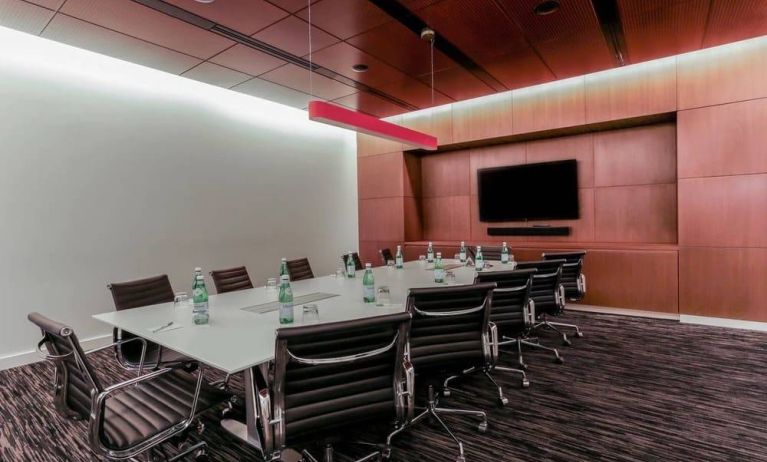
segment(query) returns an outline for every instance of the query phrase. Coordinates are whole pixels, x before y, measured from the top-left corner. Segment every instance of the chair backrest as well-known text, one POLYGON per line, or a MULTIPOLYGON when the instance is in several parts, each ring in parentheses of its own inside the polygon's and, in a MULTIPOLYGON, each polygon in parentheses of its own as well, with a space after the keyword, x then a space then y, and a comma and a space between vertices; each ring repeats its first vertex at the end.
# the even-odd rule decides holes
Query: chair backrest
POLYGON ((379 249, 379 253, 381 257, 383 264, 386 265, 388 264, 388 261, 392 261, 394 260, 394 256, 392 253, 391 249, 387 248, 379 249))
POLYGON ((126 282, 108 284, 108 287, 111 292, 116 310, 122 310, 174 301, 174 293, 167 274, 126 282))
MULTIPOLYGON (((108 286, 113 298, 115 307, 118 311, 174 301, 174 293, 167 275, 163 274, 158 276, 120 283, 112 283, 108 286)), ((138 342, 130 342, 114 348, 121 363, 129 363, 138 364, 140 358, 142 347, 138 342)), ((126 340, 135 336, 127 332, 118 333, 118 329, 113 329, 114 340, 121 339, 126 340)), ((147 350, 151 351, 156 349, 157 345, 153 343, 148 343, 147 350)))
POLYGON ((413 317, 410 336, 410 357, 417 375, 434 371, 438 373, 463 370, 469 367, 481 366, 490 361, 490 353, 487 348, 492 292, 495 287, 494 283, 432 288, 410 289, 405 308, 413 317))
POLYGON ((274 441, 276 447, 281 447, 296 439, 303 439, 309 434, 360 421, 394 419, 401 423, 407 417, 398 387, 403 383, 404 364, 411 316, 407 312, 350 321, 278 329, 276 335, 273 387, 274 417, 283 416, 275 428, 274 441))
POLYGON ((487 260, 500 261, 501 259, 502 247, 498 246, 487 246, 489 247, 482 246, 483 259, 487 260))
POLYGON ((478 272, 475 278, 475 283, 496 283, 496 288, 493 292, 490 320, 496 324, 501 334, 508 335, 513 335, 525 329, 530 320, 525 318, 526 308, 529 303, 532 286, 533 276, 537 271, 535 268, 507 271, 478 272))
MULTIPOLYGON (((351 254, 355 264, 355 268, 357 271, 365 269, 362 263, 358 253, 356 252, 352 252, 351 254)), ((340 257, 345 268, 347 262, 347 258, 349 254, 345 254, 340 257)))
POLYGON ((210 273, 218 294, 254 288, 245 266, 240 266, 238 267, 211 271, 210 273))
POLYGON ((536 313, 559 314, 564 308, 564 301, 560 296, 560 290, 562 270, 562 266, 566 261, 562 259, 556 260, 526 261, 517 263, 517 269, 528 269, 533 268, 537 270, 533 277, 531 296, 535 304, 536 309, 536 313))
POLYGON ((288 271, 291 281, 295 281, 314 278, 313 272, 310 265, 308 258, 301 258, 287 261, 287 265, 288 271))
POLYGON ((88 419, 91 411, 91 399, 92 393, 100 393, 102 388, 97 377, 87 359, 72 328, 48 318, 38 313, 30 313, 27 319, 41 329, 43 337, 38 345, 38 349, 45 358, 55 363, 54 403, 57 410, 68 418, 88 419), (47 354, 41 350, 42 345, 46 346, 47 354))
POLYGON ((582 289, 578 282, 582 272, 586 251, 576 251, 572 252, 566 252, 544 253, 542 255, 543 260, 554 260, 563 259, 567 261, 562 266, 562 285, 564 286, 567 297, 574 299, 579 299, 584 295, 581 291, 582 289))

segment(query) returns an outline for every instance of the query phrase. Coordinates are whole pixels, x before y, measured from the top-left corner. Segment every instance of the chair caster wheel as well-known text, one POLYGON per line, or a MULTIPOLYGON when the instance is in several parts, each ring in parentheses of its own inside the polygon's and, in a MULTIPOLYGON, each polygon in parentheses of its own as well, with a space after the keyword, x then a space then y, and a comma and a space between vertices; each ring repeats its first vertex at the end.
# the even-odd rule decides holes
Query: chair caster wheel
POLYGON ((560 357, 562 356, 557 356, 555 360, 555 362, 559 364, 563 364, 564 362, 564 358, 560 357))
POLYGON ((499 404, 501 407, 505 407, 509 402, 508 398, 504 397, 500 398, 499 399, 499 404))
POLYGON ((444 389, 442 392, 443 397, 450 397, 451 395, 451 390, 449 389, 444 389))
POLYGON ((577 336, 575 337, 581 338, 583 337, 583 333, 581 331, 577 331, 575 335, 577 336))
POLYGON ((456 462, 466 462, 465 458, 466 457, 460 456, 456 458, 456 462))
POLYGON ((206 450, 199 450, 195 455, 195 459, 193 459, 197 462, 209 462, 210 458, 206 450))
POLYGON ((477 430, 482 433, 486 433, 488 428, 488 424, 485 420, 485 422, 478 423, 477 430))
POLYGON ((530 382, 527 378, 523 379, 521 384, 522 386, 522 388, 529 388, 530 386, 530 382))

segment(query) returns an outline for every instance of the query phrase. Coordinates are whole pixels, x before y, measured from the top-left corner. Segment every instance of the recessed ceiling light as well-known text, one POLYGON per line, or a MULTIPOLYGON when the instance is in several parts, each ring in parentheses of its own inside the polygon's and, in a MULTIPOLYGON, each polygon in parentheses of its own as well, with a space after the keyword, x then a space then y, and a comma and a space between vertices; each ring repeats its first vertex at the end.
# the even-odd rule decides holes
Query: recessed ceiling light
POLYGON ((352 70, 355 72, 362 73, 368 71, 369 67, 365 64, 356 64, 352 66, 352 70))
POLYGON ((194 0, 197 1, 199 3, 203 3, 205 4, 212 3, 216 0, 194 0))
POLYGON ((555 0, 545 0, 540 3, 534 8, 534 12, 538 15, 543 16, 551 14, 559 10, 560 6, 559 2, 555 0))

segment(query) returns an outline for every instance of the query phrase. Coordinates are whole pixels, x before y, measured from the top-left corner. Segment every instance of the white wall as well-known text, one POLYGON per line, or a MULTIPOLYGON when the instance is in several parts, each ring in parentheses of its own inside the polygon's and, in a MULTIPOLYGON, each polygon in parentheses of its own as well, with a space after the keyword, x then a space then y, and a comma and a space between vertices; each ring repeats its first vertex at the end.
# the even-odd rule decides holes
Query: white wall
POLYGON ((14 364, 11 355, 31 351, 40 335, 25 318, 28 312, 36 310, 74 326, 82 340, 110 332, 90 315, 114 309, 106 283, 168 273, 176 290, 189 290, 193 268, 199 265, 206 270, 245 264, 257 285, 277 272, 280 257, 308 256, 316 274, 332 273, 342 252, 357 247, 356 139, 351 132, 308 121, 305 112, 17 32, 0 27, 0 323, 0 366, 14 364))

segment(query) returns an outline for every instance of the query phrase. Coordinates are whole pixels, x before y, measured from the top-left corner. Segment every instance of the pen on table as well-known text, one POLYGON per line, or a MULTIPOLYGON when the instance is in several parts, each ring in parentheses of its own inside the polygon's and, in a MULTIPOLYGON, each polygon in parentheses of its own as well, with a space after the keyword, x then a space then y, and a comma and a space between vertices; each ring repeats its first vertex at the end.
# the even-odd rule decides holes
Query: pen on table
POLYGON ((166 324, 157 328, 152 330, 152 333, 157 333, 173 325, 173 323, 175 322, 171 321, 166 324))

